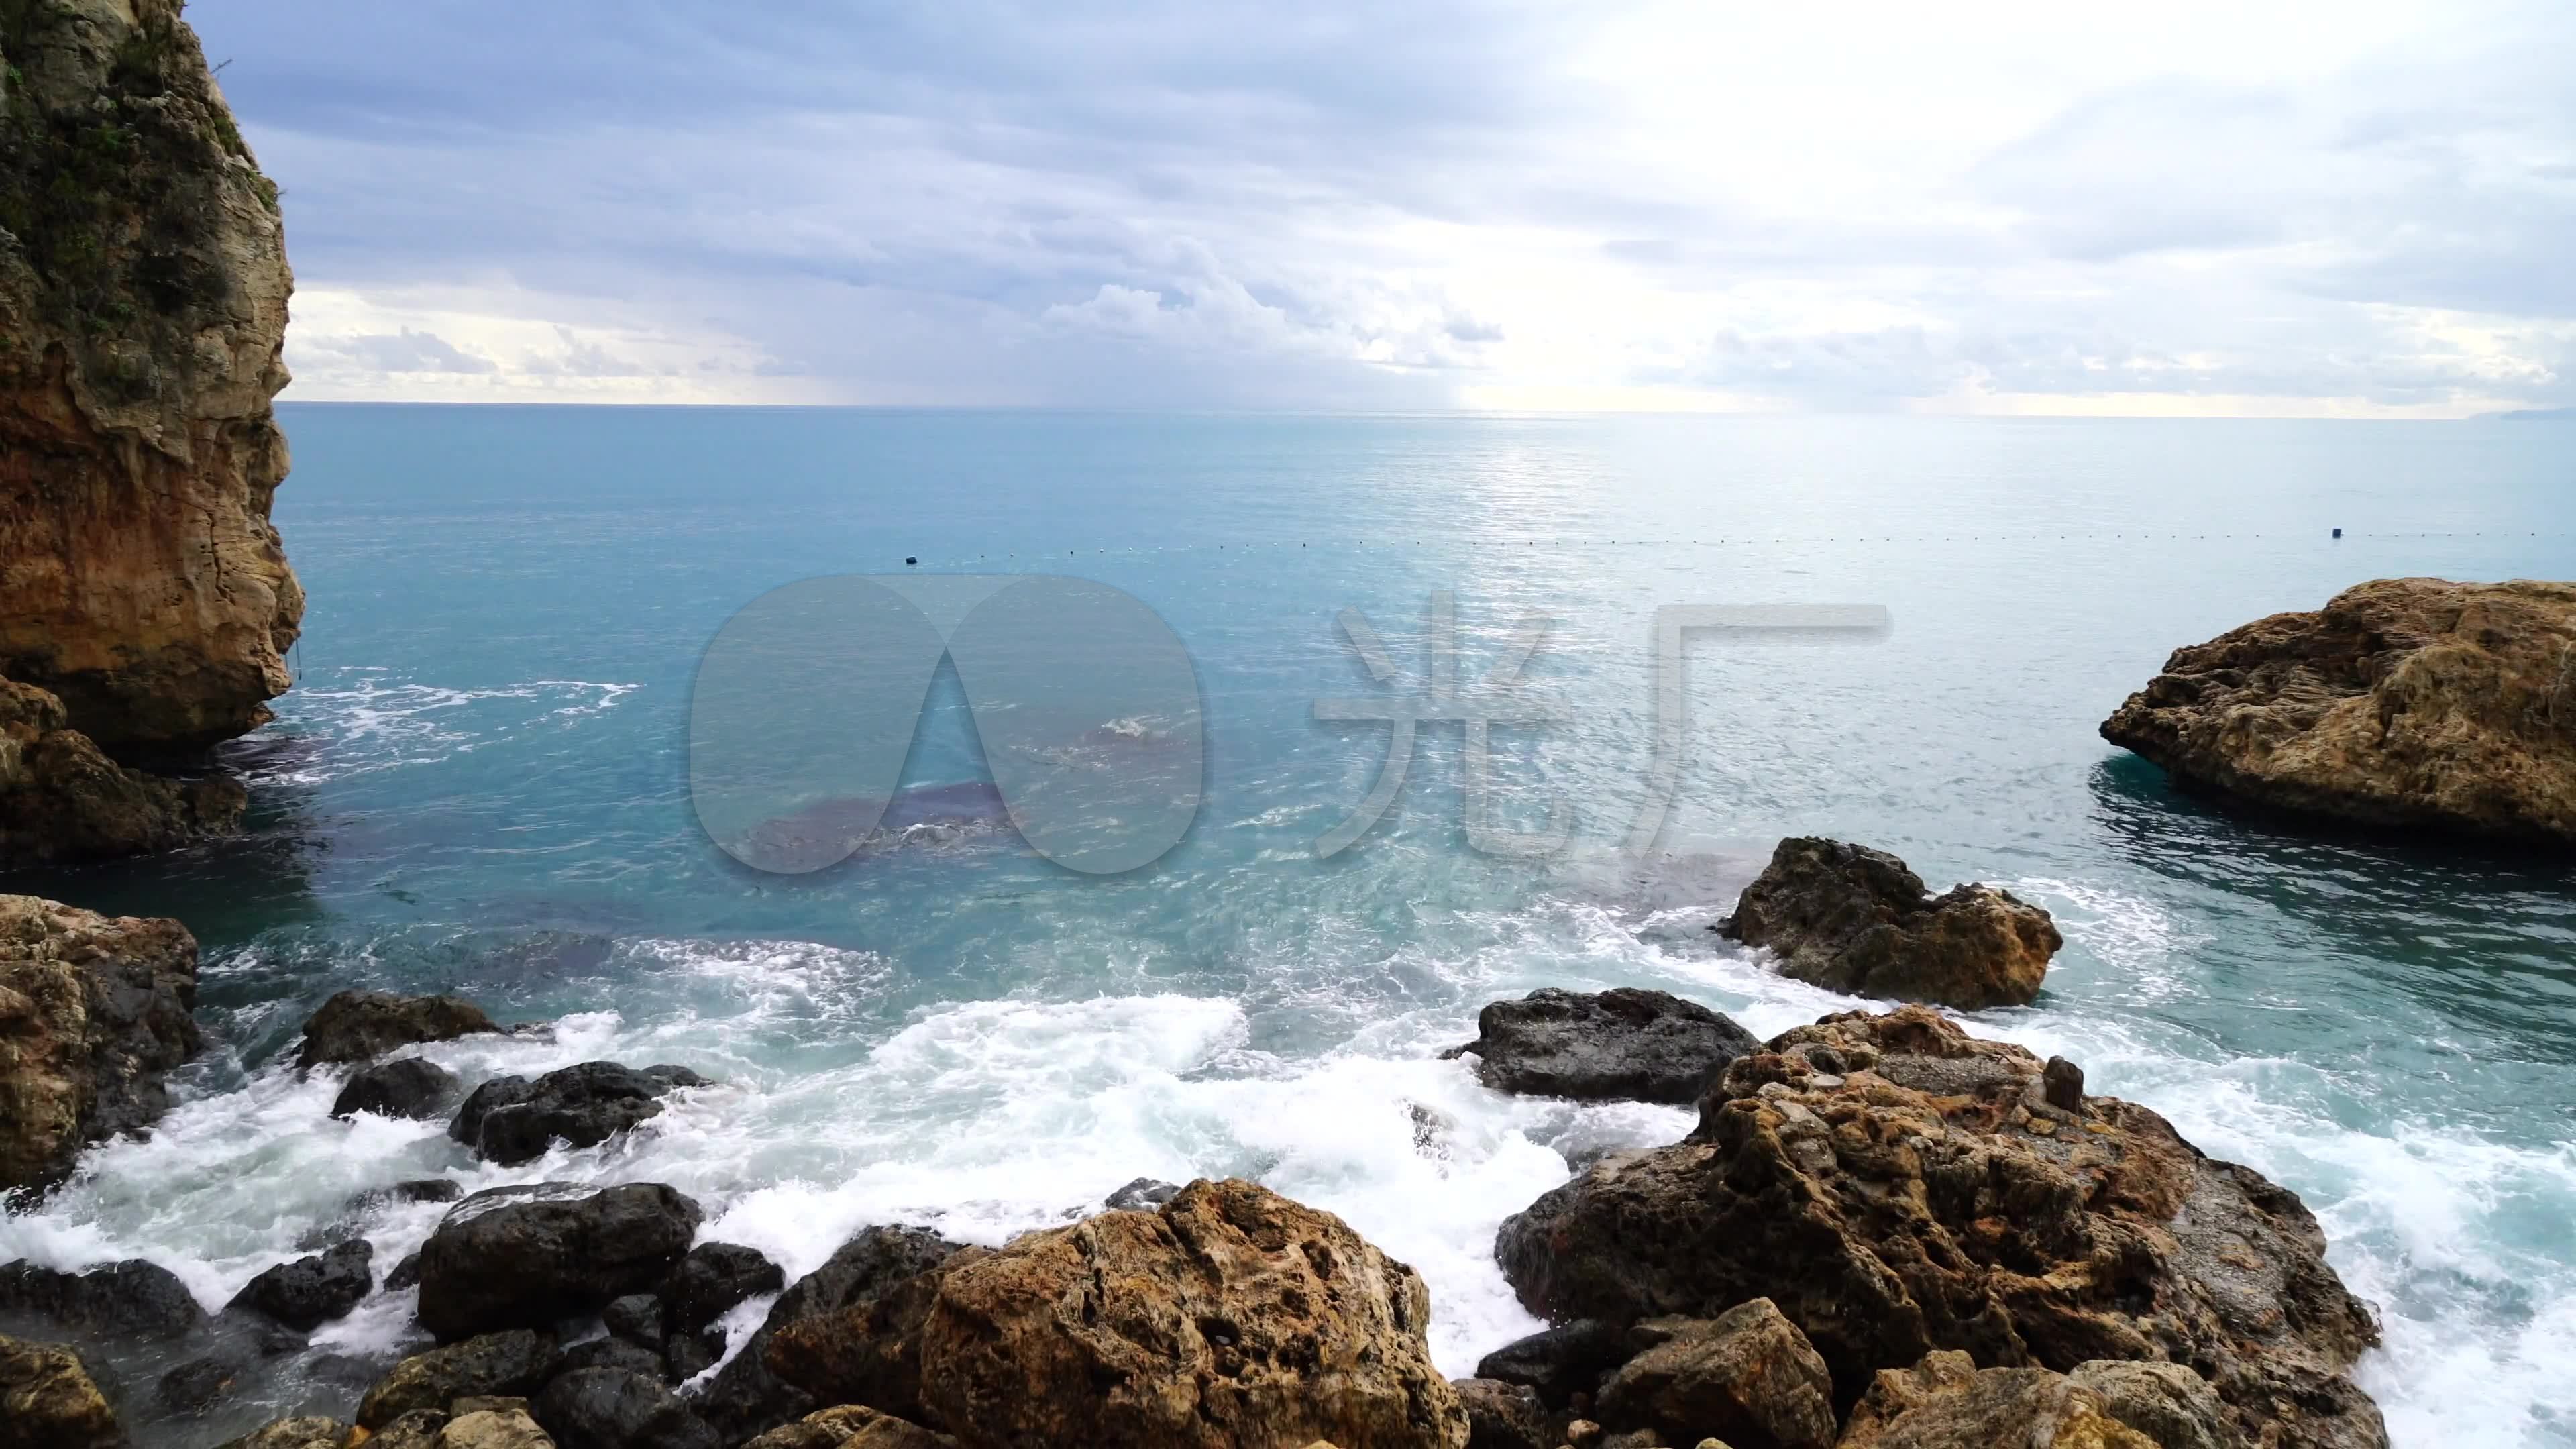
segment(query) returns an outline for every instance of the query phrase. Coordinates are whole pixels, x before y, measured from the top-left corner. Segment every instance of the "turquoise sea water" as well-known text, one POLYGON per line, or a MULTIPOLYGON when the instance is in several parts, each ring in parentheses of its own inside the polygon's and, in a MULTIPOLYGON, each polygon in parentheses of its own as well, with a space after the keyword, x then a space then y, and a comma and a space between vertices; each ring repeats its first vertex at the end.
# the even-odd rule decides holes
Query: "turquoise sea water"
MULTIPOLYGON (((1479 1004, 1538 986, 1656 985, 1710 1001, 1765 1034, 1854 1002, 1782 980, 1704 932, 1782 833, 1830 833, 1896 850, 1935 886, 1982 878, 2047 905, 2069 939, 2037 1005, 1978 1016, 1978 1029, 2077 1058, 2093 1088, 2153 1104, 2199 1144, 2294 1186, 2326 1222, 2345 1278, 2382 1308, 2389 1344, 2362 1369, 2400 1444, 2576 1444, 2576 899, 2568 866, 2290 832, 2184 798, 2093 731, 2174 647, 2379 575, 2576 578, 2576 425, 1834 419, 1424 419, 288 406, 296 463, 276 513, 311 599, 296 688, 231 757, 256 785, 250 835, 172 858, 7 881, 100 909, 180 916, 202 938, 209 1051, 155 1138, 101 1148, 41 1211, 0 1220, 0 1259, 159 1259, 216 1305, 370 1185, 441 1174, 473 1187, 556 1175, 670 1181, 709 1204, 710 1232, 809 1268, 863 1222, 913 1220, 985 1242, 1082 1212, 1128 1177, 1245 1174, 1338 1212, 1431 1280, 1436 1354, 1452 1373, 1530 1327, 1489 1260, 1492 1231, 1590 1147, 1676 1137, 1685 1113, 1496 1097, 1436 1051, 1468 1037, 1479 1004), (1159 613, 1194 659, 1205 713, 1205 802, 1183 843, 1145 870, 1092 878, 1042 860, 987 817, 920 827, 897 847, 794 879, 736 866, 697 827, 688 796, 688 698, 700 653, 731 613, 773 586, 821 574, 897 572, 1063 573, 1116 586, 1159 613), (468 1075, 598 1058, 683 1062, 719 1079, 627 1142, 505 1171, 467 1163, 435 1124, 327 1121, 333 1080, 296 1081, 277 1057, 324 995, 350 985, 463 990, 508 1019, 560 1019, 554 1038, 434 1049, 468 1075), (1455 598, 1462 682, 1480 677, 1530 615, 1547 623, 1527 673, 1562 722, 1493 732, 1503 824, 1571 820, 1566 847, 1538 860, 1479 853, 1463 831, 1460 726, 1428 724, 1396 807, 1352 849, 1318 860, 1313 843, 1361 803, 1388 749, 1388 726, 1315 720, 1316 698, 1417 692, 1432 592, 1455 598), (1647 790, 1654 726, 1648 628, 1664 605, 1876 603, 1893 622, 1877 642, 1691 644, 1688 757, 1656 851, 1622 849, 1647 790), (1335 618, 1364 614, 1405 678, 1373 683, 1335 618)), ((933 787, 987 772, 955 677, 942 673, 906 778, 933 787)), ((321 1337, 326 1351, 382 1355, 406 1333, 407 1295, 384 1295, 321 1337)), ((369 1218, 381 1268, 426 1234, 434 1208, 369 1218)), ((212 1422, 152 1431, 173 1445, 218 1439, 212 1422)))

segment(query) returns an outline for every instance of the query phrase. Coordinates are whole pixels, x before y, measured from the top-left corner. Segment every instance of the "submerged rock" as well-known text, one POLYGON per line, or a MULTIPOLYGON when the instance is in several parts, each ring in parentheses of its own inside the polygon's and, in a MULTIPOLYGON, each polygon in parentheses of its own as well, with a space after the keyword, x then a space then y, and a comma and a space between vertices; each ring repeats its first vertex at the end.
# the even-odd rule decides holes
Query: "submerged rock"
POLYGON ((17 1262, 0 1267, 0 1312, 40 1318, 61 1331, 85 1338, 170 1338, 184 1334, 206 1322, 206 1314, 179 1278, 167 1269, 143 1260, 129 1260, 72 1273, 17 1262))
POLYGON ((1837 991, 1973 1009, 2029 1003, 2041 987, 2050 959, 2064 942, 2047 911, 1995 888, 1971 882, 1934 898, 1904 862, 1887 853, 1817 836, 1782 839, 1765 870, 1743 893, 1733 914, 1714 928, 1729 939, 1776 951, 1783 974, 1837 991))
POLYGON ((1962 1349, 1987 1366, 2070 1370, 2097 1359, 2189 1363, 2210 1379, 2236 1433, 2272 1446, 2369 1446, 2385 1442, 2377 1409, 2345 1373, 2379 1335, 2374 1317, 2325 1263, 2323 1234, 2297 1198, 2249 1169, 2205 1158, 2147 1108, 2093 1096, 2071 1113, 2048 1103, 2042 1062, 2019 1047, 1976 1040, 1926 1008, 1884 1014, 1844 1013, 1786 1033, 1733 1065, 1701 1105, 1701 1126, 1682 1144, 1609 1158, 1504 1223, 1496 1255, 1523 1302, 1535 1313, 1629 1323, 1659 1315, 1706 1315, 1764 1296, 1807 1336, 1833 1375, 1837 1405, 1852 1403, 1882 1369, 1913 1365, 1935 1349, 1962 1349))
POLYGON ((821 1407, 809 1393, 778 1378, 768 1367, 768 1346, 788 1326, 836 1312, 860 1307, 944 1262, 961 1247, 919 1227, 873 1226, 858 1232, 819 1268, 799 1279, 774 1302, 761 1327, 700 1392, 698 1407, 730 1444, 808 1416, 821 1407))
POLYGON ((441 1340, 457 1340, 506 1328, 540 1328, 628 1293, 648 1290, 665 1276, 687 1249, 703 1216, 696 1203, 664 1184, 628 1184, 596 1190, 503 1188, 468 1196, 435 1230, 420 1250, 418 1317, 441 1340))
POLYGON ((2317 612, 2277 614, 2171 654, 2161 672, 2101 725, 2103 738, 2159 764, 2180 783, 2293 814, 2368 826, 2404 828, 2576 848, 2576 583, 2521 580, 2492 584, 2400 577, 2345 589, 2317 612))
POLYGON ((2113 1418, 2101 1397, 2059 1373, 2037 1368, 1977 1368, 1966 1352, 1946 1351, 1931 1354, 1911 1369, 1881 1371, 1855 1408, 1840 1442, 1840 1449, 1993 1449, 2006 1444, 2018 1449, 2169 1449, 2113 1418))
POLYGON ((767 1347, 772 1371, 819 1399, 868 1404, 953 1435, 969 1449, 1035 1444, 1117 1444, 1146 1449, 1295 1445, 1321 1438, 1347 1449, 1464 1449, 1469 1427, 1455 1390, 1433 1370, 1425 1341, 1430 1302, 1422 1280, 1333 1217, 1239 1180, 1193 1183, 1155 1213, 1111 1212, 1059 1229, 1028 1234, 995 1251, 965 1250, 868 1303, 785 1326, 767 1347))
POLYGON ((251 1279, 229 1304, 228 1309, 254 1311, 295 1330, 308 1332, 356 1307, 372 1289, 371 1244, 356 1238, 324 1253, 273 1266, 251 1279))
POLYGON ((0 148, 0 354, 0 660, 0 675, 53 696, 68 722, 22 750, 0 747, 0 856, 83 854, 159 846, 238 820, 240 786, 177 787, 118 768, 188 757, 268 721, 266 702, 291 682, 282 654, 295 642, 304 600, 269 515, 289 460, 270 402, 289 377, 280 358, 291 288, 275 186, 259 173, 176 0, 15 7, 0 45, 9 91, 0 148))
POLYGON ((684 1067, 665 1064, 639 1069, 612 1062, 588 1062, 546 1073, 534 1080, 507 1075, 484 1082, 467 1098, 450 1127, 449 1136, 488 1160, 508 1166, 536 1159, 559 1143, 577 1148, 593 1146, 663 1112, 661 1097, 676 1089, 710 1085, 707 1079, 684 1067))
POLYGON ((380 991, 353 990, 336 993, 306 1022, 298 1058, 299 1071, 319 1065, 361 1063, 396 1049, 502 1030, 478 1006, 460 997, 445 995, 404 996, 380 991))
POLYGON ((1543 987, 1520 1000, 1490 1002, 1478 1015, 1479 1038, 1441 1053, 1444 1060, 1475 1054, 1478 1080, 1497 1091, 1583 1100, 1631 1100, 1680 1104, 1692 1103, 1729 1061, 1759 1046, 1758 1040, 1726 1016, 1662 991, 1622 988, 1589 995, 1543 987))
POLYGON ((407 1057, 366 1067, 353 1074, 334 1101, 330 1116, 341 1119, 361 1112, 392 1118, 417 1119, 437 1116, 459 1084, 455 1074, 423 1058, 407 1057))
POLYGON ((0 1192, 48 1185, 65 1174, 84 1145, 150 1125, 169 1105, 163 1076, 194 1054, 201 1039, 191 1016, 197 973, 197 942, 176 920, 104 916, 28 895, 0 895, 0 1192))
POLYGON ((65 1345, 29 1342, 0 1335, 0 1425, 5 1425, 5 1441, 13 1449, 121 1449, 126 1439, 115 1414, 75 1351, 65 1345))

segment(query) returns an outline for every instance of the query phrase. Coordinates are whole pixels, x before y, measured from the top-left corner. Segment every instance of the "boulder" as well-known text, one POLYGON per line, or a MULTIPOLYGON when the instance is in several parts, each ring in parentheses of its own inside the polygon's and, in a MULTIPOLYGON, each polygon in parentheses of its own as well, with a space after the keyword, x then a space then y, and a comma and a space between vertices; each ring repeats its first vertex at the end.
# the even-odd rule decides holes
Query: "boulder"
POLYGON ((334 1101, 330 1116, 341 1119, 362 1111, 390 1118, 419 1119, 437 1116, 459 1085, 455 1074, 423 1058, 407 1057, 366 1067, 353 1074, 334 1101))
POLYGON ((631 1294, 611 1301, 601 1309, 602 1324, 611 1336, 658 1349, 667 1334, 663 1307, 660 1298, 650 1294, 631 1294))
POLYGON ((351 1434, 351 1426, 339 1420, 320 1416, 301 1416, 274 1421, 226 1443, 219 1449, 345 1449, 351 1434))
POLYGON ((1841 992, 1973 1009, 2025 1004, 2035 997, 2062 938, 2047 911, 1995 888, 1971 882, 1933 898, 1917 876, 1892 854, 1819 837, 1791 837, 1780 842, 1764 872, 1742 893, 1734 913, 1712 928, 1731 940, 1777 952, 1782 974, 1841 992))
POLYGON ((1625 988, 1590 994, 1543 988, 1520 1000, 1490 1002, 1478 1015, 1479 1038, 1444 1052, 1443 1059, 1475 1054, 1478 1080, 1497 1091, 1583 1100, 1632 1100, 1680 1104, 1693 1103, 1728 1062, 1760 1045, 1752 1035, 1721 1013, 1661 991, 1625 988))
POLYGON ((710 1327, 694 1331, 672 1332, 663 1345, 663 1373, 671 1382, 685 1384, 714 1366, 722 1358, 728 1339, 721 1329, 710 1327))
POLYGON ((1029 1234, 994 1252, 962 1251, 868 1304, 786 1325, 767 1347, 771 1370, 821 1400, 869 1404, 951 1434, 970 1449, 1038 1443, 1112 1443, 1146 1449, 1292 1445, 1323 1437, 1346 1449, 1464 1449, 1469 1425, 1454 1389, 1433 1370, 1424 1338, 1430 1303, 1422 1280, 1333 1217, 1239 1180, 1193 1183, 1156 1212, 1109 1212, 1063 1228, 1029 1234))
POLYGON ((1470 1422, 1467 1449, 1555 1449, 1563 1438, 1536 1390, 1525 1385, 1484 1378, 1467 1378, 1451 1383, 1470 1422))
POLYGON ((789 1287, 773 1304, 761 1327, 698 1395, 699 1409, 731 1444, 805 1417, 820 1408, 812 1395, 778 1378, 768 1367, 768 1348, 778 1333, 793 1324, 841 1310, 860 1307, 945 1261, 960 1248, 924 1229, 905 1226, 873 1226, 858 1232, 821 1266, 789 1287))
POLYGON ((371 1432, 365 1442, 367 1449, 437 1449, 451 1415, 442 1410, 423 1409, 410 1412, 371 1432))
POLYGON ((1180 1191, 1180 1185, 1139 1176, 1116 1189, 1103 1201, 1103 1206, 1112 1210, 1149 1210, 1159 1207, 1180 1191))
POLYGON ((532 1402, 532 1416, 562 1449, 721 1449, 717 1433, 658 1378, 603 1367, 560 1373, 532 1402))
POLYGON ((306 1022, 298 1058, 299 1071, 319 1065, 361 1063, 398 1049, 502 1030, 476 1004, 458 997, 443 995, 404 996, 380 991, 352 990, 336 993, 306 1022))
POLYGON ((372 1289, 371 1245, 363 1239, 353 1239, 323 1253, 274 1266, 253 1277, 227 1306, 231 1310, 251 1310, 293 1329, 308 1332, 356 1307, 372 1289))
POLYGON ((0 1266, 0 1312, 41 1318, 61 1331, 84 1338, 173 1338, 202 1325, 207 1315, 174 1272, 143 1260, 129 1260, 70 1273, 21 1262, 0 1266))
POLYGON ((469 1095, 449 1128, 449 1135, 485 1159, 508 1166, 536 1159, 559 1143, 578 1148, 594 1146, 662 1112, 661 1097, 678 1088, 710 1085, 706 1079, 681 1066, 661 1065, 638 1069, 611 1062, 588 1062, 550 1072, 532 1081, 512 1075, 490 1079, 469 1095))
POLYGON ((795 1423, 772 1429, 750 1441, 743 1449, 955 1449, 955 1439, 865 1406, 845 1405, 818 1411, 795 1423))
POLYGON ((459 1414, 449 1420, 441 1433, 438 1449, 558 1449, 554 1441, 523 1408, 477 1409, 459 1414))
POLYGON ((2151 1110, 2113 1098, 2086 1097, 2074 1113, 2048 1103, 2042 1062, 2019 1047, 1977 1040, 1931 1011, 1911 1006, 1883 1015, 1847 1012, 1789 1032, 1734 1064, 1701 1105, 1701 1126, 1680 1145, 1610 1157, 1503 1224, 1496 1255, 1525 1305, 1545 1317, 1591 1316, 1625 1324, 1660 1315, 1704 1316, 1768 1296, 1825 1359, 1839 1407, 1855 1401, 1879 1369, 1914 1364, 1935 1349, 1964 1349, 1984 1366, 2070 1369, 2096 1359, 2188 1362, 2208 1374, 2238 1434, 2274 1446, 2369 1445, 2384 1439, 2377 1409, 2345 1373, 2379 1335, 2374 1317, 2325 1263, 2323 1233, 2295 1196, 2246 1168, 2205 1158, 2151 1110))
POLYGON ((660 1287, 660 1298, 669 1332, 701 1330, 746 1300, 760 1295, 780 1292, 785 1286, 783 1270, 759 1252, 743 1245, 713 1242, 693 1246, 660 1287))
POLYGON ((610 1369, 659 1381, 668 1379, 665 1358, 660 1344, 643 1345, 618 1337, 603 1337, 574 1344, 564 1351, 561 1373, 595 1369, 610 1369))
POLYGON ((537 1392, 556 1372, 561 1356, 553 1335, 523 1328, 482 1335, 405 1358, 369 1390, 358 1406, 356 1423, 372 1430, 410 1412, 427 1409, 448 1410, 457 1400, 480 1397, 524 1396, 537 1392))
POLYGON ((68 711, 52 692, 0 678, 0 864, 17 865, 110 858, 176 848, 206 837, 236 832, 248 801, 240 780, 218 769, 183 777, 170 777, 119 764, 83 731, 68 727, 68 711))
POLYGON ((6 1441, 14 1449, 122 1449, 126 1439, 115 1414, 75 1352, 65 1345, 29 1342, 0 1335, 0 1424, 6 1424, 6 1441))
POLYGON ((210 1355, 183 1363, 164 1372, 155 1382, 155 1403, 168 1414, 185 1417, 201 1415, 229 1394, 242 1376, 242 1366, 227 1355, 210 1355))
POLYGON ((1691 1442, 1712 1434, 1737 1449, 1831 1449, 1837 1425, 1826 1365, 1801 1332, 1766 1298, 1755 1298, 1710 1320, 1652 1319, 1649 1333, 1663 1340, 1627 1362, 1608 1379, 1598 1397, 1597 1419, 1612 1430, 1651 1429, 1670 1442, 1691 1442))
POLYGON ((1477 1378, 1529 1386, 1550 1409, 1566 1409, 1577 1392, 1588 1395, 1597 1390, 1604 1376, 1631 1355, 1622 1326, 1601 1319, 1574 1318, 1518 1340, 1486 1355, 1476 1367, 1477 1378))
POLYGON ((1839 1442, 1839 1449, 1990 1449, 2007 1444, 2016 1449, 2161 1449, 2155 1442, 2111 1417, 2101 1398, 2060 1373, 2038 1368, 1977 1368, 1965 1352, 1935 1352, 1911 1369, 1881 1371, 1855 1408, 1839 1442))
POLYGON ((2171 655, 2159 674, 2101 725, 2102 737, 2163 767, 2179 784, 2299 817, 2566 849, 2576 846, 2576 584, 2522 580, 2492 584, 2403 577, 2362 583, 2335 596, 2321 611, 2272 615, 2171 655))
POLYGON ((453 1208, 420 1250, 418 1317, 443 1342, 514 1327, 546 1327, 568 1314, 597 1308, 624 1294, 648 1290, 670 1271, 688 1247, 703 1216, 696 1203, 664 1184, 628 1184, 596 1190, 548 1184, 545 1191, 509 1187, 473 1194, 453 1208))
POLYGON ((67 1174, 83 1146, 152 1124, 169 1106, 163 1075, 193 1056, 201 1040, 191 1015, 197 973, 197 944, 175 920, 103 916, 32 896, 0 894, 0 1193, 47 1186, 67 1174))
POLYGON ((2185 1365, 2157 1362, 2098 1360, 2079 1365, 2068 1376, 2074 1383, 2099 1395, 2111 1417, 2166 1449, 2231 1449, 2235 1442, 2227 1426, 2226 1408, 2208 1382, 2185 1365))

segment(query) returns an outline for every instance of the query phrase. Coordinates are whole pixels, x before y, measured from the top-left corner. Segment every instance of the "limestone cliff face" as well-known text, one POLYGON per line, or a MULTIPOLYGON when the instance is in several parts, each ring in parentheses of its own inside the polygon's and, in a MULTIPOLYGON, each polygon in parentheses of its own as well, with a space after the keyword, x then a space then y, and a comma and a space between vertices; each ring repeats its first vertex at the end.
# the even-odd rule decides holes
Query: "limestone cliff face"
MULTIPOLYGON (((274 186, 257 171, 175 0, 0 0, 0 456, 0 675, 58 698, 65 731, 95 744, 82 766, 107 769, 129 796, 159 782, 122 776, 97 755, 146 766, 185 760, 270 718, 265 702, 290 682, 282 655, 296 637, 304 600, 268 514, 289 459, 270 401, 288 379, 280 355, 291 284, 274 186)), ((0 797, 32 783, 0 768, 0 797)), ((171 817, 160 835, 188 834, 194 817, 171 817)), ((26 749, 15 763, 22 778, 42 752, 26 749)))

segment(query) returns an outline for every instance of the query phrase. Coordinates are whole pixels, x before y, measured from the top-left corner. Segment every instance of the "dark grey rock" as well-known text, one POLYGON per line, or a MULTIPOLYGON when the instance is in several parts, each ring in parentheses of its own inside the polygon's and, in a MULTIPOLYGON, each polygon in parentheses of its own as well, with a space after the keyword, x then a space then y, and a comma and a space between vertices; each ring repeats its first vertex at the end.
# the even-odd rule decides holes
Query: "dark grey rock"
POLYGON ((613 1300, 602 1309, 602 1321, 612 1336, 657 1349, 667 1335, 664 1309, 660 1299, 650 1294, 631 1294, 613 1300))
POLYGON ((420 1253, 416 1250, 402 1257, 386 1275, 383 1286, 388 1292, 417 1287, 419 1282, 420 1264, 420 1253))
POLYGON ((648 1291, 665 1277, 687 1249, 703 1216, 696 1203, 664 1184, 627 1184, 594 1191, 569 1185, 494 1190, 468 1197, 452 1210, 421 1249, 419 1319, 435 1336, 448 1341, 505 1328, 548 1326, 568 1315, 598 1308, 625 1294, 648 1291))
POLYGON ((533 1400, 532 1415, 562 1449, 721 1449, 718 1433, 656 1377, 606 1368, 590 1368, 561 1373, 533 1400))
POLYGON ((454 996, 403 996, 377 991, 343 991, 333 996, 307 1021, 298 1058, 299 1071, 325 1063, 361 1063, 398 1048, 454 1039, 468 1035, 498 1032, 499 1028, 473 1003, 454 996))
POLYGON ((693 1247, 664 1283, 660 1292, 669 1331, 678 1332, 703 1328, 739 1304, 758 1295, 780 1292, 785 1286, 784 1270, 754 1249, 737 1244, 707 1243, 693 1247))
POLYGON ((1139 1177, 1118 1188, 1104 1200, 1104 1206, 1112 1210, 1151 1210, 1167 1202, 1181 1190, 1180 1186, 1152 1178, 1139 1177))
POLYGON ((1551 1417, 1536 1391, 1526 1385, 1481 1378, 1455 1380, 1452 1385, 1466 1410, 1470 1428, 1466 1449, 1553 1449, 1565 1440, 1559 1426, 1551 1417))
POLYGON ((288 1327, 307 1332, 352 1310, 372 1289, 371 1244, 357 1238, 319 1254, 275 1266, 254 1277, 227 1306, 227 1311, 244 1310, 254 1311, 288 1327))
POLYGON ((370 1388, 359 1406, 356 1422, 371 1429, 417 1409, 444 1409, 463 1398, 524 1396, 535 1392, 558 1373, 563 1357, 552 1333, 518 1329, 478 1336, 404 1359, 370 1388))
POLYGON ((226 1397, 240 1378, 241 1368, 235 1361, 221 1356, 209 1356, 184 1363, 162 1374, 156 1383, 155 1394, 158 1405, 166 1413, 180 1417, 195 1417, 203 1414, 226 1397))
POLYGON ((178 1336, 204 1323, 206 1315, 182 1282, 167 1269, 138 1258, 69 1274, 23 1262, 0 1266, 0 1311, 37 1317, 72 1335, 109 1338, 178 1336))
POLYGON ((667 1064, 638 1069, 611 1062, 588 1062, 551 1072, 533 1080, 508 1075, 487 1081, 470 1094, 449 1127, 451 1137, 486 1159, 506 1166, 533 1160, 559 1143, 579 1148, 594 1146, 662 1112, 661 1097, 678 1088, 709 1085, 707 1079, 686 1068, 667 1064))
POLYGON ((559 1374, 592 1369, 609 1369, 641 1375, 659 1381, 666 1375, 665 1361, 659 1345, 645 1345, 615 1337, 602 1337, 571 1345, 564 1352, 559 1374))
POLYGON ((1564 1408, 1576 1393, 1594 1393, 1605 1374, 1631 1356, 1627 1338, 1616 1325, 1598 1319, 1577 1319, 1519 1339, 1485 1356, 1477 1366, 1476 1378, 1529 1386, 1551 1410, 1564 1408))
POLYGON ((665 1375, 674 1383, 684 1383, 711 1368, 723 1357, 727 1336, 719 1329, 709 1327, 693 1332, 673 1332, 664 1346, 665 1375))
POLYGON ((1728 1064, 1761 1044, 1727 1016, 1662 991, 1622 988, 1591 995, 1543 987, 1520 1000, 1489 1003, 1480 1014, 1478 1039, 1442 1053, 1444 1060, 1473 1053, 1478 1080, 1497 1091, 1583 1100, 1634 1100, 1682 1105, 1692 1103, 1728 1064))
POLYGON ((863 1229, 822 1265, 783 1292, 753 1336, 698 1394, 699 1411, 716 1427, 726 1444, 739 1443, 826 1406, 771 1374, 765 1360, 768 1342, 781 1328, 805 1318, 860 1304, 942 1262, 961 1247, 918 1227, 884 1226, 863 1229))
POLYGON ((423 1058, 405 1057, 363 1068, 354 1074, 336 1098, 330 1114, 337 1119, 361 1112, 392 1118, 419 1119, 437 1116, 456 1091, 458 1080, 455 1074, 423 1058))

